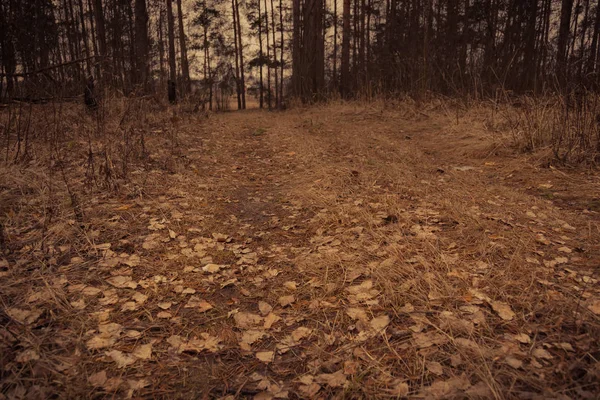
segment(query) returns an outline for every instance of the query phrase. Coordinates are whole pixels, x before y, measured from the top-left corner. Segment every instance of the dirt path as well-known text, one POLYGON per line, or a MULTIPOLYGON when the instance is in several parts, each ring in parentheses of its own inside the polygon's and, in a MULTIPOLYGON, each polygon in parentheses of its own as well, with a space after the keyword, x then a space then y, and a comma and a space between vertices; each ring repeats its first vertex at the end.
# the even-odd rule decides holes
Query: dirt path
POLYGON ((529 159, 502 155, 490 134, 466 132, 469 122, 455 124, 443 114, 337 106, 320 109, 290 111, 284 114, 253 111, 182 119, 177 128, 182 153, 174 165, 147 173, 152 184, 142 196, 87 205, 96 211, 87 239, 96 251, 73 256, 50 281, 41 272, 30 275, 10 269, 15 284, 3 299, 9 318, 0 331, 5 338, 3 393, 9 398, 44 398, 55 392, 66 398, 132 397, 137 398, 432 398, 595 398, 600 391, 600 358, 599 215, 592 204, 600 189, 598 177, 539 168, 529 159), (558 198, 564 187, 581 195, 571 204, 558 198), (9 298, 24 287, 23 278, 36 281, 30 292, 9 298))

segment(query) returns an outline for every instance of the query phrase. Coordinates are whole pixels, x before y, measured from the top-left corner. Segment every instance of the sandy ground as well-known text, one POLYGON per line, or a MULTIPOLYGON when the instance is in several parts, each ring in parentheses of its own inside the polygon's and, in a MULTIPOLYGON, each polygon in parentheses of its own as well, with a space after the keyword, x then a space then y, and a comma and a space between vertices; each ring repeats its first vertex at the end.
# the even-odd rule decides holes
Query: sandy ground
POLYGON ((350 104, 290 110, 283 113, 254 110, 209 115, 174 115, 168 128, 153 126, 156 135, 176 135, 176 150, 154 145, 148 164, 130 169, 132 180, 115 193, 83 190, 83 179, 73 179, 83 217, 82 225, 66 200, 55 197, 65 211, 48 223, 48 213, 28 211, 41 195, 52 198, 28 173, 5 167, 0 185, 4 203, 5 258, 0 258, 0 363, 0 398, 369 398, 594 399, 600 394, 600 286, 597 279, 600 262, 600 179, 595 172, 550 167, 540 156, 516 154, 503 134, 484 129, 489 117, 471 112, 458 117, 434 106, 350 104))

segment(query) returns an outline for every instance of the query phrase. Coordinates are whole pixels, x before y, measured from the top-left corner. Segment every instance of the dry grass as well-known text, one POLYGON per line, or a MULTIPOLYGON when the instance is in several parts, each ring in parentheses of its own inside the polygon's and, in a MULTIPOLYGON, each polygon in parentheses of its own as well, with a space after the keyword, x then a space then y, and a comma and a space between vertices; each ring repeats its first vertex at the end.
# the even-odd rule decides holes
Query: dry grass
POLYGON ((6 247, 1 261, 1 394, 9 398, 100 397, 217 398, 221 397, 358 398, 422 397, 429 398, 593 398, 598 392, 599 289, 597 271, 600 236, 598 211, 592 205, 599 184, 597 176, 540 167, 535 158, 514 157, 507 140, 512 130, 498 128, 503 116, 482 105, 466 109, 443 101, 334 104, 318 109, 296 109, 282 114, 253 111, 205 116, 162 107, 150 101, 116 100, 100 122, 78 107, 48 106, 34 110, 27 157, 2 166, 0 201, 6 247), (114 277, 128 277, 136 288, 114 286, 114 277), (251 312, 261 323, 248 327, 239 317, 251 312), (108 323, 118 324, 118 336, 101 335, 108 323), (272 363, 258 360, 257 352, 275 352, 272 363), (188 306, 193 295, 213 306, 188 306), (270 328, 262 325, 267 315, 280 317, 270 328), (222 266, 217 273, 201 271, 208 263, 222 266), (253 330, 263 335, 252 344, 245 342, 253 330), (105 348, 91 345, 97 338, 111 341, 105 348), (150 357, 138 356, 149 343, 150 357))

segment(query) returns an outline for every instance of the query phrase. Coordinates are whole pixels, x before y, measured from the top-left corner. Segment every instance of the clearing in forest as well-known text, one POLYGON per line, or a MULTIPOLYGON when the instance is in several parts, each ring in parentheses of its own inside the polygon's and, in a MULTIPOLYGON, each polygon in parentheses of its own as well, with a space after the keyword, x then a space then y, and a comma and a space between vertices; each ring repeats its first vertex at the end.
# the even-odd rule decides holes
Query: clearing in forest
POLYGON ((600 393, 600 288, 597 281, 600 262, 600 180, 597 173, 554 168, 531 155, 516 154, 501 133, 485 129, 487 116, 474 113, 457 118, 431 106, 345 104, 278 112, 247 111, 217 114, 154 113, 145 122, 120 120, 120 142, 111 143, 116 154, 128 134, 145 148, 136 156, 125 147, 119 162, 109 159, 92 117, 73 105, 61 118, 68 135, 59 148, 33 154, 29 164, 2 165, 0 172, 0 208, 4 234, 0 271, 0 398, 311 398, 452 398, 593 399, 600 393))

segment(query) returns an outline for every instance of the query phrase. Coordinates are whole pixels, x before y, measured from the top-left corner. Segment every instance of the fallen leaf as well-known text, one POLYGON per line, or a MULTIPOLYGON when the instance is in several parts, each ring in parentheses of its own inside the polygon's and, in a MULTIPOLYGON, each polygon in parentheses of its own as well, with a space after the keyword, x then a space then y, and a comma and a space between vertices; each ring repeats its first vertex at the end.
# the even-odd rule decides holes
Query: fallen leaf
POLYGON ((293 291, 294 291, 297 289, 297 285, 296 282, 292 281, 288 281, 283 284, 283 286, 287 289, 293 291))
POLYGON ((137 283, 132 280, 130 276, 115 276, 108 279, 107 280, 108 283, 118 288, 129 288, 133 289, 137 288, 137 283))
POLYGON ((264 301, 259 301, 258 305, 259 309, 260 312, 262 316, 267 316, 273 309, 273 307, 268 303, 264 301))
POLYGON ((234 319, 237 327, 243 329, 247 329, 255 327, 259 325, 263 322, 263 318, 259 315, 245 312, 239 312, 234 315, 234 319))
POLYGON ((252 344, 263 338, 267 334, 263 331, 257 330, 248 330, 243 332, 242 337, 240 341, 240 345, 243 350, 249 351, 252 344))
POLYGON ((92 386, 97 387, 103 387, 107 380, 107 374, 106 370, 104 370, 93 374, 89 376, 87 380, 92 386))
POLYGON ((495 301, 494 301, 490 303, 493 309, 502 319, 506 321, 510 321, 515 317, 515 313, 512 310, 509 305, 503 302, 495 301))
POLYGON ((545 359, 548 360, 553 359, 553 356, 546 350, 541 348, 537 348, 533 350, 532 355, 537 358, 541 359, 545 359))
POLYGON ((508 356, 504 361, 506 364, 515 369, 519 369, 523 366, 523 362, 520 360, 511 356, 508 356))
POLYGON ((355 320, 368 321, 368 316, 365 310, 361 308, 349 308, 346 310, 346 314, 355 320))
POLYGON ((586 307, 595 314, 598 315, 600 315, 600 300, 595 300, 590 304, 586 307))
MULTIPOLYGON (((162 309, 165 310, 169 309, 172 305, 172 302, 160 302, 162 303, 158 303, 157 306, 162 309)), ((187 305, 186 306, 186 308, 189 308, 187 305)))
POLYGON ((316 376, 316 381, 319 383, 325 384, 333 388, 339 387, 343 387, 347 385, 347 381, 346 377, 343 372, 343 369, 331 374, 326 373, 322 374, 316 376))
POLYGON ((265 351, 263 352, 258 352, 255 354, 257 359, 258 359, 263 362, 268 363, 272 362, 274 359, 274 352, 272 351, 265 351))
POLYGON ((39 354, 36 351, 32 349, 28 349, 21 352, 16 355, 15 360, 16 361, 20 363, 26 363, 30 361, 39 360, 40 358, 39 354))
POLYGON ((434 374, 439 376, 443 374, 443 369, 442 365, 438 362, 431 361, 426 363, 426 367, 428 371, 434 374))
POLYGON ((291 304, 295 301, 295 297, 292 295, 287 295, 289 296, 285 296, 279 297, 278 301, 281 306, 284 307, 285 307, 291 304))
POLYGON ((291 335, 292 339, 296 342, 298 342, 302 339, 308 336, 312 333, 312 329, 305 327, 299 327, 293 331, 291 335))
POLYGON ((34 323, 41 316, 42 312, 39 310, 25 310, 17 308, 9 308, 5 311, 10 317, 20 323, 28 325, 34 323))
POLYGON ((275 314, 273 313, 271 313, 266 317, 265 318, 263 327, 266 329, 270 329, 274 323, 280 320, 281 318, 275 314))
POLYGON ((131 390, 139 390, 144 388, 150 385, 151 382, 147 379, 143 378, 138 380, 133 380, 131 379, 127 380, 128 385, 131 390))
POLYGON ((370 321, 370 326, 374 331, 379 332, 383 331, 389 324, 390 320, 389 316, 385 315, 384 315, 377 317, 370 321))
POLYGON ((133 356, 129 354, 124 353, 118 350, 111 350, 111 351, 104 353, 108 356, 116 363, 118 368, 123 368, 132 364, 136 362, 136 357, 133 356))
POLYGON ((201 312, 205 312, 213 308, 213 306, 205 300, 201 299, 197 296, 191 296, 188 301, 184 307, 185 308, 197 308, 201 312))
POLYGON ((426 394, 431 396, 435 399, 447 398, 455 395, 462 392, 470 387, 470 383, 466 377, 463 375, 459 377, 455 377, 445 381, 436 381, 430 386, 425 388, 424 391, 426 394))
POLYGON ((151 358, 153 344, 151 343, 150 343, 138 346, 133 350, 132 355, 139 359, 143 360, 147 360, 151 358))
POLYGON ((203 267, 202 268, 203 271, 210 273, 214 273, 218 272, 221 268, 221 266, 216 264, 208 264, 203 267))

